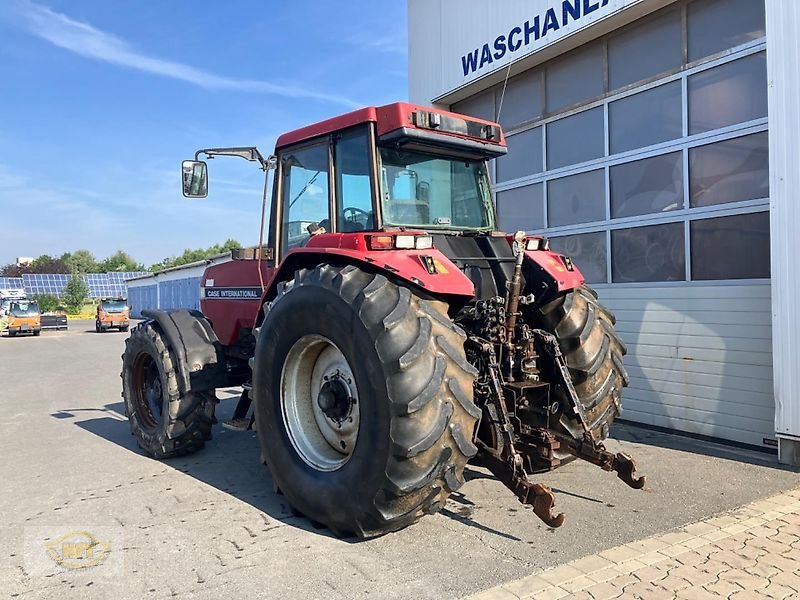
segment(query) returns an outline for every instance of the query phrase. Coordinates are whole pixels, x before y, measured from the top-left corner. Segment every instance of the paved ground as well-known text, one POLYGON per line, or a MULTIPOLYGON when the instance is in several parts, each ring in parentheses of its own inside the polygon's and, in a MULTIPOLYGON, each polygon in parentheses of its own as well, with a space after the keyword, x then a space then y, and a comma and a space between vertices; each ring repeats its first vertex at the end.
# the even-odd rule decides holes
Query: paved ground
MULTIPOLYGON (((190 457, 159 462, 143 457, 130 434, 120 400, 119 368, 125 333, 94 334, 92 322, 72 323, 69 332, 43 334, 40 338, 0 338, 0 479, 3 488, 0 497, 0 591, 12 597, 183 598, 253 597, 296 598, 453 598, 466 596, 643 538, 659 535, 792 488, 799 484, 796 472, 778 469, 772 456, 737 451, 629 427, 614 430, 620 440, 609 445, 634 453, 649 478, 646 491, 632 491, 612 476, 584 463, 573 463, 540 479, 557 490, 558 509, 567 512, 567 524, 555 531, 544 526, 501 485, 477 469, 470 470, 470 480, 440 514, 422 519, 417 525, 372 541, 338 540, 291 514, 282 497, 273 494, 268 471, 259 464, 256 436, 215 427, 215 438, 204 451, 190 457), (63 568, 47 557, 44 538, 60 543, 63 532, 87 532, 110 544, 110 558, 89 569, 63 568)), ((219 419, 232 414, 236 391, 220 392, 219 419)))
POLYGON ((620 546, 474 595, 470 600, 554 599, 570 597, 575 600, 608 600, 612 598, 633 598, 670 600, 800 598, 800 487, 785 493, 745 506, 731 513, 688 525, 677 531, 620 546))

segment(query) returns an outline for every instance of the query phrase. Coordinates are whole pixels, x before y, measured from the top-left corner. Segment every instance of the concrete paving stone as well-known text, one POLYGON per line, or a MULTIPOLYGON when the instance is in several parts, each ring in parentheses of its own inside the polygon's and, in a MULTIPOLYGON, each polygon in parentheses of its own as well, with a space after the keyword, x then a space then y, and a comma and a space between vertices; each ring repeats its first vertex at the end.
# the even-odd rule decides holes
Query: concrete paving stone
POLYGON ((757 559, 744 556, 729 550, 725 550, 722 552, 718 553, 713 556, 713 560, 722 562, 734 569, 743 569, 747 567, 757 565, 757 559))
POLYGON ((508 591, 520 596, 540 591, 553 585, 551 582, 544 579, 538 575, 532 575, 525 577, 502 585, 502 587, 508 591))
POLYGON ((720 574, 719 577, 720 580, 728 581, 734 583, 744 589, 754 590, 766 587, 769 581, 751 574, 743 570, 730 570, 720 574))
POLYGON ((763 594, 761 590, 741 590, 732 593, 728 598, 728 600, 763 600, 770 597, 763 594))
POLYGON ((716 517, 706 520, 706 524, 707 523, 721 529, 727 526, 739 523, 740 519, 735 516, 729 514, 716 517))
POLYGON ((663 542, 667 545, 673 545, 681 543, 687 540, 692 538, 697 537, 696 534, 692 534, 685 531, 679 531, 675 532, 669 532, 660 536, 654 538, 663 542))
MULTIPOLYGON (((769 578, 772 583, 777 583, 792 588, 800 596, 800 575, 797 574, 797 571, 791 572, 782 571, 782 572, 773 575, 769 578)), ((796 562, 799 569, 800 567, 800 562, 796 562)))
POLYGON ((610 600, 618 597, 622 593, 622 589, 609 583, 601 582, 603 583, 596 583, 585 590, 583 592, 589 594, 593 600, 610 600))
POLYGON ((758 590, 760 593, 777 600, 783 600, 789 598, 797 598, 797 594, 796 590, 790 587, 782 585, 773 581, 763 588, 758 590))
POLYGON ((614 563, 618 564, 637 557, 640 553, 638 550, 624 546, 619 546, 599 553, 600 556, 614 563))
POLYGON ((678 590, 687 588, 692 586, 692 583, 681 577, 674 575, 674 572, 670 572, 670 574, 665 578, 658 581, 658 585, 673 592, 677 592, 678 590))
POLYGON ((571 593, 574 593, 585 589, 597 583, 585 575, 583 575, 571 580, 561 583, 559 587, 564 589, 571 593))
POLYGON ((768 553, 759 559, 759 564, 764 564, 774 566, 784 572, 794 573, 797 569, 799 564, 797 558, 789 558, 776 554, 768 553))
POLYGON ((695 551, 691 551, 680 555, 675 558, 680 564, 686 566, 694 568, 704 565, 709 558, 705 555, 695 551))
POLYGON ((771 580, 776 576, 783 573, 781 570, 774 566, 761 563, 757 563, 755 566, 747 567, 744 570, 754 576, 762 578, 766 580, 771 580))
POLYGON ((633 571, 631 574, 639 580, 646 582, 654 582, 665 578, 669 575, 669 571, 666 569, 660 569, 656 566, 647 566, 647 567, 633 571))
POLYGON ((502 587, 496 587, 470 596, 470 600, 519 600, 520 597, 514 594, 502 587))
POLYGON ((720 528, 707 522, 699 522, 688 525, 683 528, 685 532, 689 533, 692 536, 699 536, 704 535, 713 531, 720 529, 720 528))
POLYGON ((590 573, 613 566, 615 563, 598 555, 591 555, 593 556, 584 557, 568 564, 585 573, 590 573))
POLYGON ((730 534, 721 530, 716 531, 699 537, 714 542, 730 537, 730 534))
POLYGON ((626 544, 623 546, 633 549, 640 553, 647 553, 659 550, 670 545, 670 543, 658 538, 648 538, 646 539, 637 541, 626 544))
POLYGON ((595 600, 586 590, 582 591, 576 592, 569 595, 569 600, 595 600))
POLYGON ((588 574, 587 576, 595 582, 598 583, 604 583, 618 578, 626 575, 617 570, 614 566, 613 568, 605 569, 588 574))
POLYGON ((759 538, 770 538, 778 533, 777 527, 768 526, 767 522, 765 520, 765 524, 753 528, 748 531, 752 536, 759 538))
POLYGON ((691 549, 697 549, 714 543, 702 537, 697 537, 683 542, 683 545, 691 549))
POLYGON ((675 593, 658 585, 647 582, 638 582, 624 587, 623 591, 622 598, 640 598, 648 600, 674 600, 675 593))
POLYGON ((701 587, 695 587, 697 586, 680 590, 676 594, 676 600, 719 600, 723 597, 718 594, 709 591, 701 587))
POLYGON ((684 553, 693 551, 692 549, 682 544, 673 544, 673 545, 660 549, 658 552, 668 557, 673 558, 678 556, 684 553))
POLYGON ((583 572, 572 566, 567 564, 557 568, 540 573, 539 577, 553 585, 557 585, 584 575, 583 572))
POLYGON ((648 566, 661 563, 667 560, 671 559, 658 551, 654 551, 641 555, 634 560, 636 560, 648 566))
MULTIPOLYGON (((669 575, 684 579, 689 582, 690 586, 695 587, 701 587, 709 584, 717 580, 717 576, 692 566, 683 566, 671 571, 669 575)), ((664 585, 662 581, 660 584, 664 585)))
POLYGON ((569 592, 559 587, 552 587, 548 589, 529 596, 532 600, 558 600, 565 597, 569 596, 569 592))
POLYGON ((617 565, 614 568, 624 573, 629 574, 639 569, 645 568, 648 566, 636 559, 631 559, 617 565))
POLYGON ((705 589, 726 598, 735 592, 743 590, 743 588, 730 580, 719 579, 719 580, 706 586, 705 589))

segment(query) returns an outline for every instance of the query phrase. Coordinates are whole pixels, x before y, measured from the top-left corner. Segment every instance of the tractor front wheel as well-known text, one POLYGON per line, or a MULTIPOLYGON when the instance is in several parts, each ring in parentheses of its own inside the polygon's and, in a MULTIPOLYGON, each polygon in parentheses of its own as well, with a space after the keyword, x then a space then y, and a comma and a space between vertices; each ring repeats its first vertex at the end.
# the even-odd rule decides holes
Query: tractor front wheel
POLYGON ((282 284, 261 328, 255 354, 253 381, 256 423, 264 460, 269 466, 275 483, 296 511, 342 535, 375 536, 407 526, 423 514, 439 511, 449 494, 462 485, 465 464, 478 450, 472 443, 479 412, 471 397, 476 370, 465 360, 463 331, 449 319, 446 303, 428 300, 378 274, 370 274, 352 266, 341 268, 324 265, 297 272, 293 281, 282 284))
POLYGON ((182 394, 179 389, 174 367, 175 361, 172 353, 154 322, 146 321, 137 326, 126 340, 122 372, 123 390, 122 394, 132 433, 140 446, 151 457, 161 459, 191 453, 203 447, 206 440, 210 439, 215 406, 214 392, 193 392, 182 394))

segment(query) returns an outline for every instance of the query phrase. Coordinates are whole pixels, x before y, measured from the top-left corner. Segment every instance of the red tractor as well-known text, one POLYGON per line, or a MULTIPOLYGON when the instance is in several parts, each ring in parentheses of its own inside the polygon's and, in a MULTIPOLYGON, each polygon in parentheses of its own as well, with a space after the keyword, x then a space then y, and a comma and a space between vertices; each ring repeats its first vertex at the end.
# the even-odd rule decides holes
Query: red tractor
MULTIPOLYGON (((621 408, 621 393, 628 380, 622 363, 625 346, 615 332, 613 315, 601 306, 572 260, 550 251, 546 238, 497 231, 486 161, 507 153, 503 133, 496 123, 424 107, 400 103, 362 109, 282 135, 267 160, 254 148, 203 149, 182 165, 184 196, 205 198, 208 190, 207 165, 197 157, 238 156, 259 163, 265 173, 275 169, 267 244, 240 252, 232 261, 208 267, 202 279, 201 310, 142 311, 146 319, 131 332, 123 359, 123 395, 132 431, 147 454, 160 459, 199 450, 211 436, 217 388, 241 385, 252 400, 261 453, 276 486, 298 512, 342 535, 375 536, 407 526, 421 515, 436 512, 462 483, 467 462, 485 466, 550 526, 558 527, 565 517, 553 513, 554 496, 548 487, 529 481, 528 475, 549 471, 578 457, 596 464, 637 489, 644 484, 630 456, 608 452, 602 443, 621 408)), ((265 179, 262 232, 269 188, 265 179)))

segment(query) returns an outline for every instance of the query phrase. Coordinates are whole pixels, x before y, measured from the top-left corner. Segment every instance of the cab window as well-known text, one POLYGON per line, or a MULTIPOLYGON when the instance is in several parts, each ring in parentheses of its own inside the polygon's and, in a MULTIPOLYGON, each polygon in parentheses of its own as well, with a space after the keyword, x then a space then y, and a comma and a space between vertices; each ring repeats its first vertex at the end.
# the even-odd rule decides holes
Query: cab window
POLYGON ((283 177, 282 248, 286 251, 306 244, 311 235, 308 229, 310 225, 316 224, 331 232, 328 173, 328 143, 327 139, 322 143, 305 147, 285 154, 282 158, 283 177))
POLYGON ((372 231, 376 229, 373 208, 373 193, 370 160, 370 147, 367 127, 362 127, 355 131, 338 136, 335 140, 334 149, 334 157, 336 181, 336 204, 338 232, 372 231))

